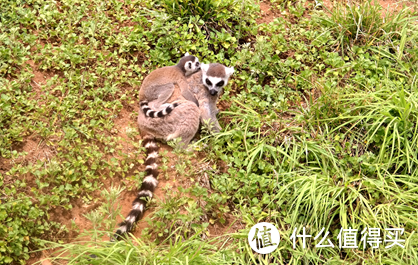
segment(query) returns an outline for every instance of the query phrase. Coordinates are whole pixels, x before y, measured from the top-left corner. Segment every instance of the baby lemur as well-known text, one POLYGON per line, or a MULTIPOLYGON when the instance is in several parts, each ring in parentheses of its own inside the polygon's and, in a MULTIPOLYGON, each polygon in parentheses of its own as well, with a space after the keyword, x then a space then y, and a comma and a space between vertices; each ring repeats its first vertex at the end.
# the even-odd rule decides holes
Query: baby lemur
POLYGON ((217 111, 216 104, 221 90, 227 83, 234 71, 234 67, 230 68, 218 63, 208 64, 200 64, 201 70, 195 74, 198 60, 184 56, 177 65, 184 74, 184 78, 174 73, 177 69, 169 68, 168 73, 166 67, 155 70, 148 76, 155 76, 155 71, 166 78, 164 83, 157 78, 156 84, 151 83, 149 78, 145 79, 139 95, 143 95, 141 103, 141 109, 138 114, 138 125, 141 132, 144 136, 143 144, 146 149, 147 157, 144 164, 146 165, 145 174, 140 190, 132 205, 132 209, 124 221, 120 224, 115 236, 115 240, 131 231, 135 222, 142 218, 148 200, 152 198, 154 191, 158 184, 158 172, 157 168, 158 146, 155 140, 160 139, 166 141, 181 137, 181 143, 186 147, 198 131, 200 123, 208 122, 210 131, 219 132, 221 128, 216 118, 217 111), (185 69, 181 69, 182 62, 186 65, 190 62, 194 62, 189 69, 195 69, 191 76, 185 69), (174 78, 170 83, 169 77, 174 78), (153 93, 152 88, 156 89, 153 93), (144 89, 149 91, 141 91, 144 89))
POLYGON ((170 113, 177 104, 167 104, 163 105, 172 95, 175 90, 175 87, 178 86, 184 98, 191 100, 195 100, 193 96, 187 90, 188 85, 186 79, 188 77, 192 74, 200 70, 200 63, 197 57, 190 55, 187 52, 180 60, 178 64, 173 66, 168 66, 157 69, 150 73, 143 81, 139 94, 140 107, 147 117, 162 117, 170 113), (153 108, 160 109, 161 107, 164 109, 157 111, 153 110, 147 105, 152 102, 153 108))

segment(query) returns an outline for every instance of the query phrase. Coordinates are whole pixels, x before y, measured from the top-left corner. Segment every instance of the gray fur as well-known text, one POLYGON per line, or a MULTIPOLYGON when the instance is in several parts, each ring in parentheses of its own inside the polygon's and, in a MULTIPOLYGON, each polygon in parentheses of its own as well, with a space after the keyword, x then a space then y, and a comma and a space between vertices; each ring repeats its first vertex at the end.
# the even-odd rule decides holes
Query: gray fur
MULTIPOLYGON (((139 94, 139 102, 151 104, 156 108, 160 108, 161 105, 165 104, 172 95, 176 88, 179 87, 181 91, 187 90, 188 85, 186 79, 190 75, 200 70, 200 64, 198 58, 186 53, 180 60, 177 65, 159 68, 151 72, 143 81, 139 94)), ((146 114, 146 116, 155 118, 160 117, 155 111, 155 110, 145 105, 141 107, 146 114)), ((170 113, 170 111, 161 110, 158 114, 164 116, 170 113)), ((184 95, 188 95, 186 91, 184 95)))
MULTIPOLYGON (((216 104, 220 93, 216 93, 215 95, 211 95, 211 91, 204 83, 204 78, 212 78, 203 71, 194 74, 186 79, 187 87, 182 88, 187 90, 188 98, 182 96, 186 93, 178 93, 176 98, 169 99, 179 105, 168 115, 157 119, 153 119, 146 116, 140 110, 138 117, 138 123, 140 131, 146 135, 151 135, 158 139, 166 141, 181 137, 181 142, 187 146, 193 138, 199 129, 199 125, 208 122, 210 131, 215 132, 219 132, 221 128, 216 117, 218 111, 216 104), (189 100, 192 94, 196 100, 189 100)), ((233 71, 233 68, 229 68, 216 64, 218 71, 220 66, 224 67, 227 76, 221 77, 224 83, 220 90, 227 84, 229 78, 233 71)), ((211 63, 207 69, 213 65, 211 63)))

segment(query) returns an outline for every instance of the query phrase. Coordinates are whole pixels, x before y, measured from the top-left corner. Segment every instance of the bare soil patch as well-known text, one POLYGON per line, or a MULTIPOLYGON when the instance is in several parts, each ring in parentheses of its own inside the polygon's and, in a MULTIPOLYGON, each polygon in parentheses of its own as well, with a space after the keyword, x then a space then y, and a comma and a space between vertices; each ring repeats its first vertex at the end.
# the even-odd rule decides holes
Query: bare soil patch
POLYGON ((43 160, 48 159, 54 155, 54 151, 52 147, 50 147, 44 142, 40 136, 35 135, 31 135, 22 142, 18 143, 13 146, 13 150, 20 152, 26 152, 27 154, 22 160, 24 161, 14 161, 19 162, 25 165, 30 163, 34 163, 39 160, 43 160))
POLYGON ((25 62, 30 65, 32 69, 32 73, 34 74, 34 78, 33 76, 32 81, 36 86, 34 88, 37 92, 41 92, 38 90, 40 86, 46 84, 46 81, 53 76, 51 73, 45 73, 39 70, 39 68, 37 64, 32 60, 29 60, 25 62))
POLYGON ((281 16, 281 14, 277 12, 279 11, 273 9, 271 5, 270 1, 266 0, 267 1, 260 1, 261 16, 262 17, 256 20, 257 24, 265 23, 267 24, 271 22, 276 18, 281 16))

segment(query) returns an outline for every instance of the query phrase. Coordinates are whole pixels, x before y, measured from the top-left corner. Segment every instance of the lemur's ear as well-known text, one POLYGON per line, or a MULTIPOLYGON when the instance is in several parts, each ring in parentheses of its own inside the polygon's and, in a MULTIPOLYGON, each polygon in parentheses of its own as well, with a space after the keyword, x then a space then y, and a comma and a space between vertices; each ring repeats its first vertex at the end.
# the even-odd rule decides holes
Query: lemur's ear
POLYGON ((209 68, 209 64, 207 64, 201 63, 200 66, 202 71, 205 73, 207 72, 209 68))
POLYGON ((234 68, 232 67, 225 67, 225 72, 228 77, 229 78, 234 72, 234 68))
POLYGON ((185 56, 189 56, 190 55, 187 51, 184 55, 185 56))

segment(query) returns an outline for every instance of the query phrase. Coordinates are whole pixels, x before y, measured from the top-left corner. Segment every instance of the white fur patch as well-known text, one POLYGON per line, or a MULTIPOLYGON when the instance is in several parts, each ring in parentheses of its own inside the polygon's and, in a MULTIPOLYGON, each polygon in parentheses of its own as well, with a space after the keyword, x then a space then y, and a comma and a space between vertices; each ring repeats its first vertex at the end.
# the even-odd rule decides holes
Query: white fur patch
POLYGON ((155 163, 154 163, 150 165, 148 165, 147 164, 146 169, 155 169, 159 166, 155 163))
POLYGON ((135 210, 138 209, 143 205, 140 203, 136 203, 133 205, 133 209, 135 210))
POLYGON ((143 190, 138 193, 138 197, 143 196, 147 196, 151 198, 153 197, 153 195, 151 191, 147 190, 143 190))
MULTIPOLYGON (((210 76, 206 76, 207 80, 208 78, 209 80, 212 84, 212 86, 214 86, 219 82, 225 79, 222 79, 224 78, 210 76)), ((205 80, 203 80, 205 84, 206 82, 205 80)))
POLYGON ((226 74, 228 78, 234 73, 234 67, 226 67, 225 70, 226 74))
POLYGON ((125 233, 127 228, 126 225, 122 225, 124 226, 120 226, 118 230, 123 234, 124 233, 125 233))
POLYGON ((169 134, 166 138, 165 140, 168 141, 172 140, 176 138, 177 138, 177 134, 175 133, 171 134, 169 134))
POLYGON ((147 176, 146 176, 143 181, 144 182, 145 182, 152 184, 155 188, 158 184, 158 180, 156 179, 151 175, 147 176))
POLYGON ((149 154, 148 153, 147 159, 150 158, 154 158, 154 159, 158 158, 158 153, 155 151, 153 152, 149 154))
POLYGON ((130 223, 134 223, 135 221, 135 216, 130 216, 126 218, 126 221, 130 223))
POLYGON ((207 64, 201 63, 200 65, 203 72, 206 73, 207 72, 209 68, 209 64, 207 64))
POLYGON ((147 148, 148 148, 155 147, 153 148, 157 147, 155 142, 149 142, 144 146, 147 148))

